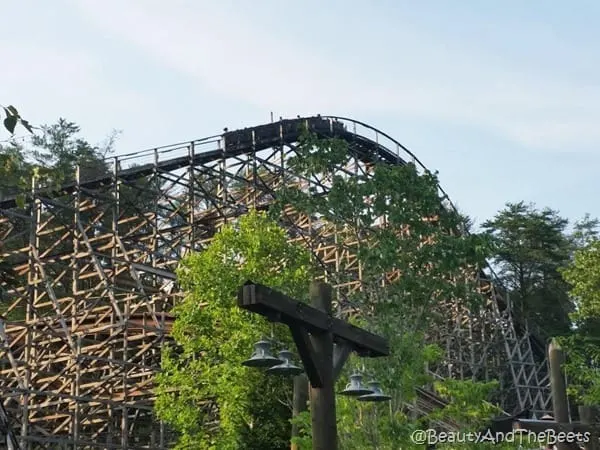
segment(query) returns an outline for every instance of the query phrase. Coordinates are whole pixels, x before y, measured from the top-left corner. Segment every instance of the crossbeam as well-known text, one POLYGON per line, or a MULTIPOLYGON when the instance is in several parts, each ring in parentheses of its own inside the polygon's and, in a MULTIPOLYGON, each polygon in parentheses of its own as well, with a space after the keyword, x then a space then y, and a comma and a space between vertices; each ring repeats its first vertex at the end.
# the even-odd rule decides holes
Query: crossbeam
POLYGON ((332 332, 334 341, 339 344, 347 345, 360 356, 371 357, 389 356, 389 345, 386 339, 327 314, 307 304, 298 301, 268 287, 249 281, 240 288, 238 295, 238 307, 263 315, 273 321, 281 322, 291 326, 300 326, 311 333, 317 333, 332 332))

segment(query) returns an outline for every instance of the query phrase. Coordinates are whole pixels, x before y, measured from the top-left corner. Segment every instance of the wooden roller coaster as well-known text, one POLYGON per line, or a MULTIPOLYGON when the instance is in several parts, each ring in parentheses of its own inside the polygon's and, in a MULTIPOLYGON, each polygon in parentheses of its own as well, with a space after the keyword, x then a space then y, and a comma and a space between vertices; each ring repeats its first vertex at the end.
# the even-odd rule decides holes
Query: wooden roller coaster
MULTIPOLYGON (((34 183, 22 208, 13 197, 0 200, 0 261, 11 270, 1 279, 0 370, 1 427, 10 445, 24 449, 91 448, 114 449, 168 448, 171 437, 163 424, 156 422, 152 414, 154 376, 160 366, 160 350, 173 324, 171 309, 180 297, 174 274, 179 259, 190 251, 201 251, 221 225, 246 212, 251 207, 268 208, 281 185, 293 183, 307 187, 312 183, 327 188, 328 180, 305 180, 286 169, 286 160, 294 154, 301 123, 321 136, 334 136, 348 141, 353 167, 339 168, 349 173, 364 170, 366 164, 381 160, 390 164, 421 163, 394 139, 360 122, 334 117, 312 117, 288 120, 230 132, 199 140, 121 156, 110 161, 110 170, 87 180, 78 173, 60 188, 42 189, 34 183)), ((479 273, 481 289, 487 294, 488 304, 482 311, 470 311, 464 305, 454 304, 447 326, 434 338, 447 349, 445 362, 436 375, 483 379, 501 377, 504 409, 510 412, 525 409, 541 412, 548 410, 544 349, 511 312, 509 303, 502 296, 489 271, 479 273)), ((352 251, 340 251, 335 242, 336 230, 319 219, 288 210, 287 214, 290 237, 304 241, 335 281, 335 274, 350 274, 351 282, 333 283, 339 292, 357 289, 361 266, 352 251)), ((415 407, 426 411, 436 400, 424 391, 415 407)))

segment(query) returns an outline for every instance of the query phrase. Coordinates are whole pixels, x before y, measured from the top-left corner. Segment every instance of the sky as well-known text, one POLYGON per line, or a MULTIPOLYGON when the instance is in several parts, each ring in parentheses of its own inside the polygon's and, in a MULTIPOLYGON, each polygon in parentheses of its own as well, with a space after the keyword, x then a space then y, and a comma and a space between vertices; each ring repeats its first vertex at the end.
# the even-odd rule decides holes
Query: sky
POLYGON ((276 118, 319 114, 351 117, 380 129, 408 147, 429 169, 438 171, 442 186, 459 209, 480 223, 490 218, 508 202, 526 201, 557 210, 573 221, 587 213, 600 218, 598 200, 600 153, 600 2, 580 0, 568 2, 532 0, 483 1, 401 0, 340 1, 205 0, 70 0, 2 2, 0 53, 3 62, 0 74, 0 104, 13 104, 32 124, 49 124, 62 117, 80 124, 84 138, 94 143, 103 141, 114 129, 122 131, 115 147, 120 154, 218 134, 225 127, 235 129, 270 122, 271 111, 276 118))

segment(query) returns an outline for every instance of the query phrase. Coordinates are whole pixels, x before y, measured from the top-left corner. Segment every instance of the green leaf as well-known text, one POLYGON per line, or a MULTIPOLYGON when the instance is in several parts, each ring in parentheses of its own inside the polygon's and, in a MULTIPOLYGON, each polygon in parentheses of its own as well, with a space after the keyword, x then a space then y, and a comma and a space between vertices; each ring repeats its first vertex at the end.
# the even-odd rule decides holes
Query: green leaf
POLYGON ((18 116, 10 115, 4 119, 4 125, 7 130, 12 134, 13 134, 16 126, 18 122, 18 116))
POLYGON ((19 117, 19 114, 17 110, 14 106, 10 105, 6 108, 9 112, 10 110, 10 115, 13 115, 19 117))
MULTIPOLYGON (((356 280, 359 266, 363 291, 350 293, 347 299, 359 307, 359 315, 350 322, 388 336, 392 354, 383 361, 364 361, 385 390, 393 396, 389 414, 374 416, 373 406, 360 404, 343 398, 337 399, 340 446, 349 449, 376 448, 415 448, 408 439, 398 441, 419 426, 419 421, 410 419, 402 413, 404 402, 414 398, 416 387, 433 382, 424 368, 427 364, 443 363, 446 355, 442 349, 427 342, 421 330, 436 331, 437 325, 447 321, 447 313, 438 305, 457 299, 476 310, 482 307, 484 299, 473 276, 477 267, 485 261, 489 247, 487 240, 476 234, 465 236, 458 232, 466 219, 449 208, 444 210, 438 189, 437 175, 427 172, 420 174, 414 164, 399 166, 374 163, 366 170, 347 173, 348 168, 363 163, 354 160, 346 142, 320 138, 307 132, 302 135, 294 157, 287 161, 297 176, 305 179, 324 180, 329 185, 327 195, 318 195, 324 190, 313 182, 313 190, 289 185, 279 193, 276 210, 281 211, 290 206, 299 213, 311 217, 320 216, 337 229, 336 246, 341 254, 353 254, 357 261, 352 269, 344 269, 344 262, 340 261, 332 277, 339 285, 356 280), (384 274, 394 275, 389 283, 381 284, 384 274)), ((476 383, 477 395, 462 395, 443 413, 466 427, 474 427, 473 419, 489 418, 490 407, 484 401, 492 387, 484 391, 476 383)), ((422 420, 435 419, 435 414, 429 414, 422 420)), ((471 389, 470 384, 455 389, 471 389)), ((346 380, 340 380, 342 390, 346 380)))
POLYGON ((33 134, 33 130, 31 126, 27 120, 21 119, 21 123, 29 132, 33 134))
MULTIPOLYGON (((164 353, 162 361, 163 372, 156 379, 158 387, 157 414, 181 434, 179 444, 194 442, 196 448, 209 448, 199 444, 213 439, 218 442, 218 449, 255 448, 284 448, 289 440, 288 409, 282 406, 277 397, 289 394, 290 385, 284 381, 266 376, 261 372, 246 368, 240 363, 251 354, 253 343, 271 330, 262 317, 242 311, 237 307, 236 296, 239 286, 249 279, 272 287, 300 299, 307 293, 311 276, 310 259, 307 250, 288 242, 285 231, 264 213, 252 212, 223 227, 204 251, 190 255, 182 260, 177 270, 178 279, 186 294, 185 298, 176 308, 172 335, 181 350, 178 355, 164 353), (213 412, 199 410, 194 404, 212 398, 213 412), (218 419, 219 423, 217 430, 206 424, 218 419), (178 389, 178 397, 172 398, 172 389, 178 389)), ((283 328, 274 330, 277 340, 293 346, 288 331, 283 328)))
POLYGON ((24 194, 18 194, 15 199, 16 203, 19 208, 24 208, 25 206, 26 198, 24 194))

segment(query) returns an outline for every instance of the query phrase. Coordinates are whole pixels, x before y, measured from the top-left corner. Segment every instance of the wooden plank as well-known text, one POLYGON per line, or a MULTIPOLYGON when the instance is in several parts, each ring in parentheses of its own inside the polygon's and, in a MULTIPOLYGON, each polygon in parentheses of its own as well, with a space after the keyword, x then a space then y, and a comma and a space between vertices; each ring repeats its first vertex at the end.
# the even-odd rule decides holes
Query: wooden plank
POLYGON ((238 291, 238 304, 241 308, 261 314, 270 320, 284 323, 288 325, 300 325, 311 333, 321 333, 329 331, 333 333, 335 342, 348 345, 361 356, 376 357, 389 356, 389 345, 386 339, 350 324, 340 319, 334 318, 323 312, 306 304, 293 299, 279 292, 259 284, 248 282, 238 291))
POLYGON ((333 319, 333 332, 335 337, 334 342, 343 344, 345 340, 360 356, 374 357, 389 356, 389 345, 386 339, 348 323, 340 319, 333 319))

